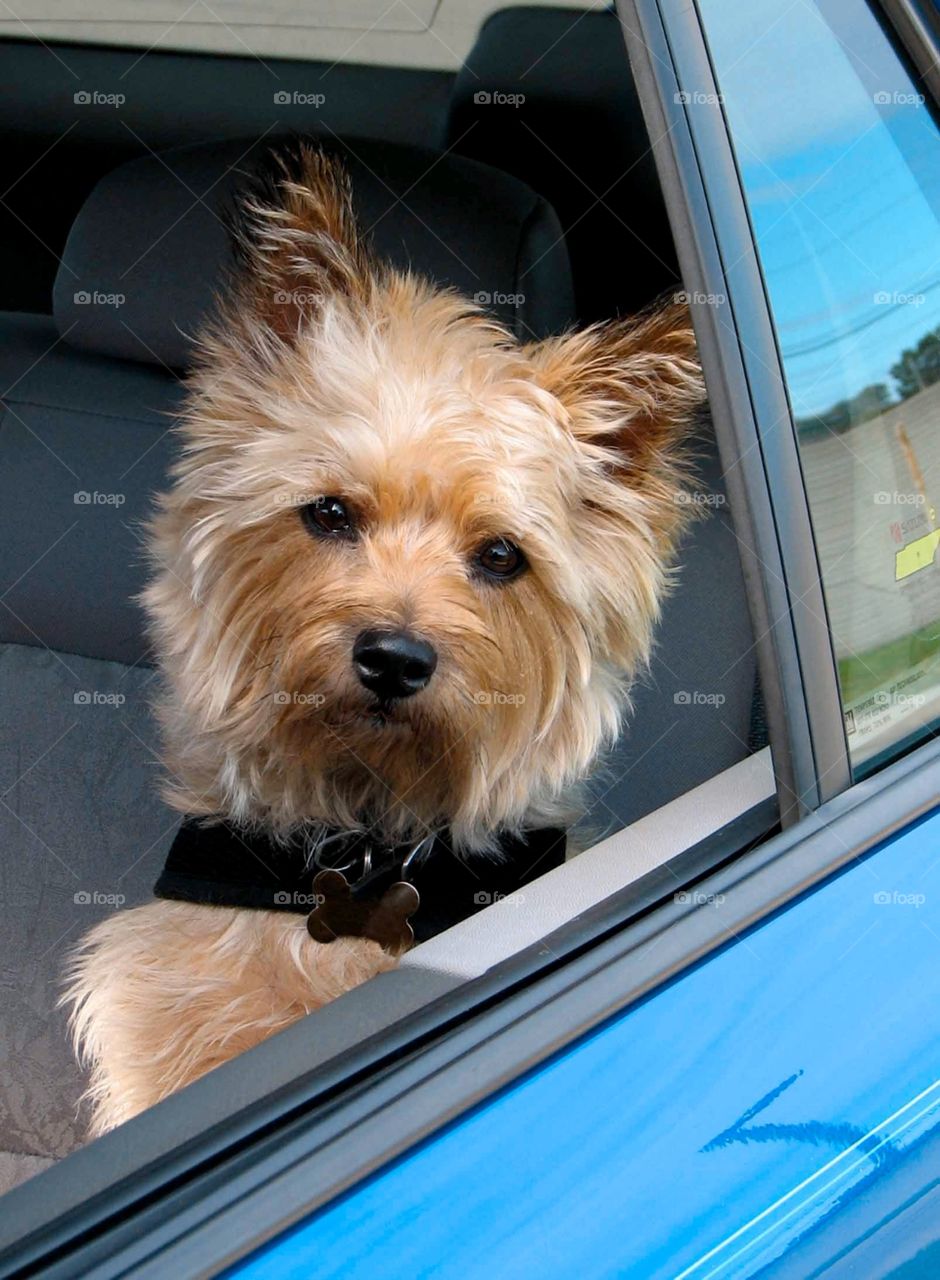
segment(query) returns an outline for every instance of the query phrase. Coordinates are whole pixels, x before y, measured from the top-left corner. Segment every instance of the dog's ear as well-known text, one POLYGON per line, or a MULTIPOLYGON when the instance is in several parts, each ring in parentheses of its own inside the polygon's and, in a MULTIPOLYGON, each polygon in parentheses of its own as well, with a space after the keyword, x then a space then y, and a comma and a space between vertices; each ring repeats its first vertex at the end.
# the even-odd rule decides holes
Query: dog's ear
POLYGON ((316 147, 301 141, 273 151, 239 196, 230 222, 236 261, 235 295, 227 316, 288 343, 293 342, 329 298, 342 295, 354 301, 366 298, 373 273, 357 229, 348 174, 340 162, 316 147))
POLYGON ((628 320, 605 323, 541 343, 526 350, 535 365, 537 381, 561 403, 570 431, 599 458, 605 456, 607 467, 628 482, 673 473, 677 455, 706 396, 688 305, 673 301, 628 320))

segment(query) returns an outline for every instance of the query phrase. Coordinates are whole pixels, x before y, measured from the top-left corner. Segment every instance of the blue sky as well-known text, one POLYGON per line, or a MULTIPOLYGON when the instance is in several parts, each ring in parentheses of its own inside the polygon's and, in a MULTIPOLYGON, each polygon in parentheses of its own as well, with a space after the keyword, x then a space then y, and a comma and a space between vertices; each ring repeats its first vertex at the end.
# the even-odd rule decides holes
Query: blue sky
POLYGON ((798 0, 787 9, 759 0, 745 12, 720 0, 705 0, 706 23, 749 200, 797 417, 822 409, 876 381, 891 382, 888 370, 903 350, 940 322, 940 140, 926 106, 915 99, 921 87, 908 79, 867 9, 855 0, 825 5, 839 33, 839 41, 808 0, 798 0))

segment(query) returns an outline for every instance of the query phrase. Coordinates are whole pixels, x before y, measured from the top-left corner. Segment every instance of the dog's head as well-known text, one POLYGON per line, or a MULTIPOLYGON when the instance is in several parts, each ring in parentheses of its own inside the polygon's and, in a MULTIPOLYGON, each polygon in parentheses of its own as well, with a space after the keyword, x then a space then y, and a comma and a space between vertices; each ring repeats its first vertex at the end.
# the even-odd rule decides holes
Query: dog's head
POLYGON ((238 230, 239 273, 203 339, 183 425, 185 450, 151 531, 155 578, 145 598, 168 691, 163 713, 177 804, 193 812, 224 812, 285 830, 301 822, 367 823, 399 836, 448 823, 458 843, 482 847, 497 828, 549 817, 617 731, 630 678, 645 660, 684 512, 680 442, 704 395, 692 331, 683 305, 530 345, 521 344, 465 299, 374 262, 357 235, 346 177, 324 154, 301 146, 242 201, 238 230))

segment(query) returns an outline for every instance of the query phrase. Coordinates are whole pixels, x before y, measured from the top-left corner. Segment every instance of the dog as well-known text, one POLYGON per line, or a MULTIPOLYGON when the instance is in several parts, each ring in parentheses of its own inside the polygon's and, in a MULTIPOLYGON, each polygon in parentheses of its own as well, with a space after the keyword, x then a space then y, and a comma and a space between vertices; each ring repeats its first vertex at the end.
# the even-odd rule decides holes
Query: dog
MULTIPOLYGON (((684 302, 537 342, 520 341, 465 297, 375 260, 356 226, 349 181, 340 162, 312 145, 283 149, 241 198, 234 229, 237 268, 201 338, 182 417, 180 458, 148 531, 152 576, 143 598, 163 688, 159 706, 169 802, 191 821, 223 819, 280 847, 301 834, 314 845, 329 832, 359 832, 395 845, 445 829, 458 857, 496 857, 504 837, 571 820, 592 765, 619 734, 632 682, 646 662, 688 511, 686 441, 705 396, 695 340, 684 302)), ((163 899, 113 916, 86 935, 72 961, 66 995, 76 1050, 90 1073, 91 1135, 106 1131, 367 979, 394 968, 411 935, 317 937, 296 914, 163 899)))

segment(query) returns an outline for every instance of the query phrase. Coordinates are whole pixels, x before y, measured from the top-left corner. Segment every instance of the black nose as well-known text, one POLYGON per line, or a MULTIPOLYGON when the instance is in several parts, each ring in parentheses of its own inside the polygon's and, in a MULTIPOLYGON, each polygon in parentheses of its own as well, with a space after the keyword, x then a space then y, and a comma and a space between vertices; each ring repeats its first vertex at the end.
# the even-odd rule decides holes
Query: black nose
POLYGON ((353 664, 359 679, 364 686, 384 701, 411 696, 425 687, 429 682, 437 664, 437 654, 430 644, 403 631, 387 631, 372 630, 359 633, 353 648, 353 664))

